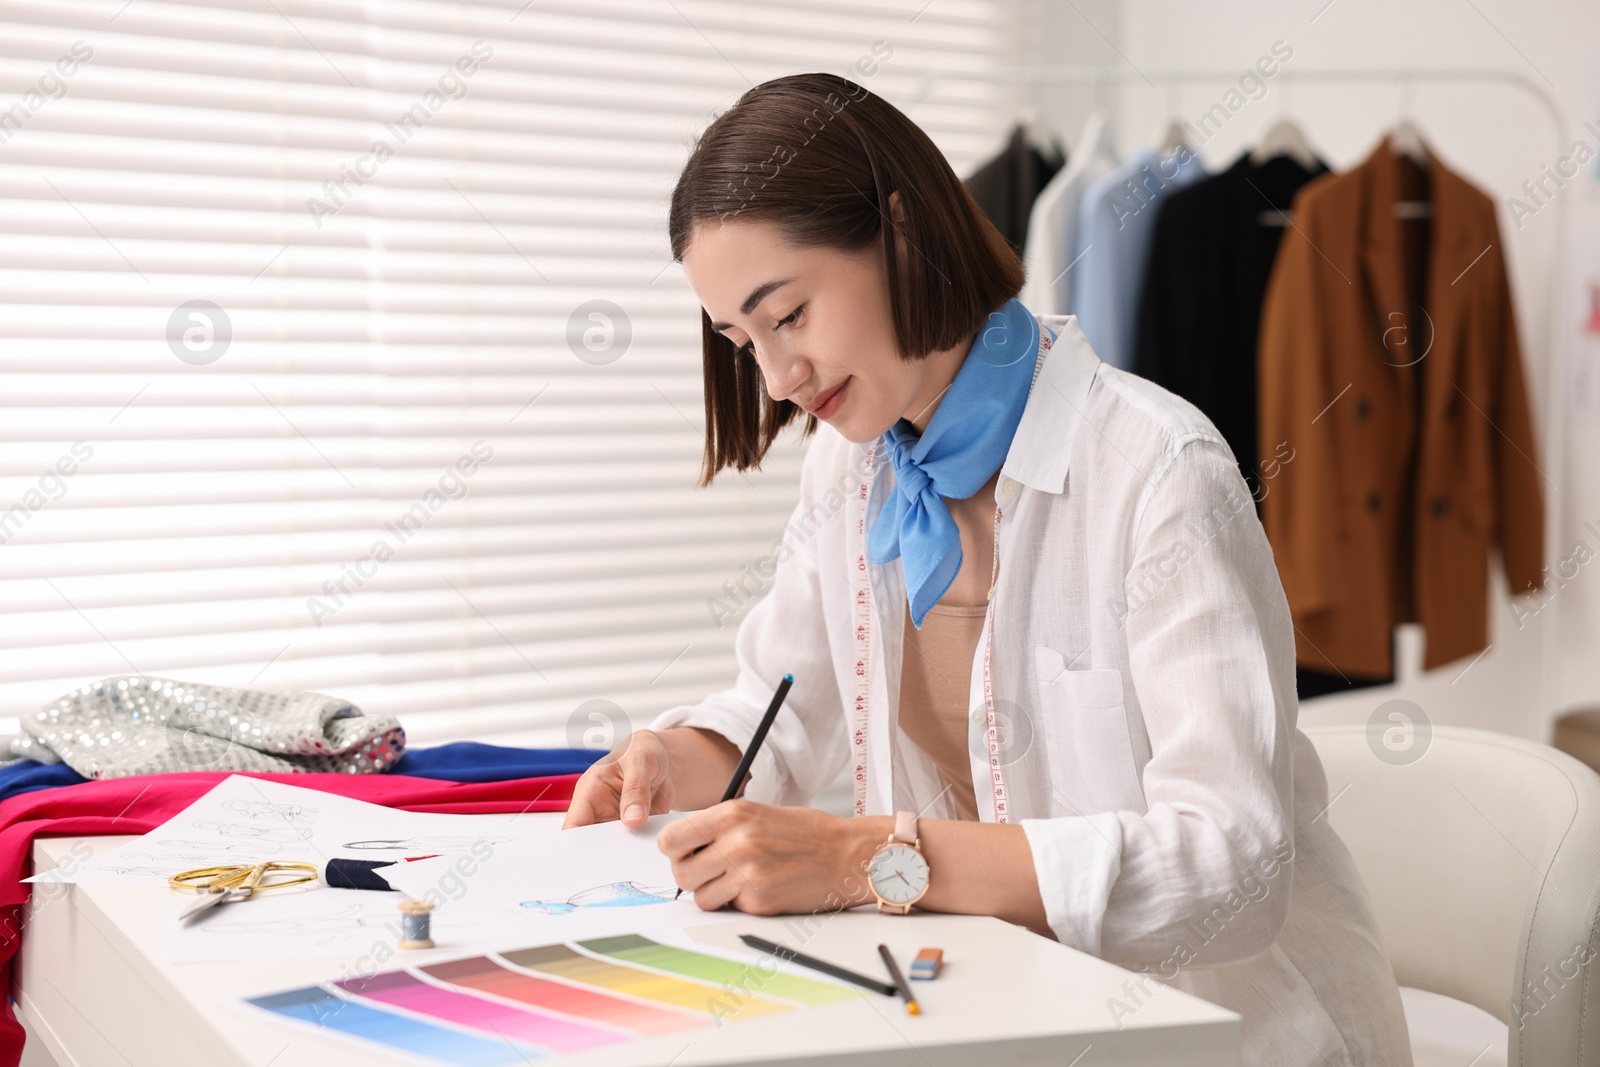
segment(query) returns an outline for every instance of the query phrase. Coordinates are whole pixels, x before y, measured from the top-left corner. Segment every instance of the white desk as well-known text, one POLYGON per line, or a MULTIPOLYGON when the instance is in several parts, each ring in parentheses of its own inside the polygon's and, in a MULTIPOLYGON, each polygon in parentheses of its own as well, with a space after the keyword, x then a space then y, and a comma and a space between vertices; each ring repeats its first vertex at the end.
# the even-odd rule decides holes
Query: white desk
MULTIPOLYGON (((897 1001, 876 997, 554 1058, 565 1067, 690 1067, 709 1064, 809 1064, 923 1067, 996 1063, 1088 1067, 1113 1063, 1123 1067, 1238 1067, 1239 1016, 1186 994, 1149 983, 1156 994, 1118 1029, 1107 1007, 1109 997, 1123 997, 1127 971, 993 918, 920 914, 902 918, 858 910, 819 917, 803 947, 812 954, 872 974, 881 968, 875 945, 883 941, 905 962, 925 944, 945 948, 946 967, 937 980, 914 984, 924 1014, 909 1017, 897 1001)), ((46 1049, 61 1067, 171 1067, 175 1064, 239 1067, 365 1067, 398 1061, 329 1035, 223 1009, 217 1001, 315 982, 336 975, 344 957, 220 963, 169 963, 166 888, 77 884, 30 912, 18 965, 18 1007, 40 1048, 24 1055, 26 1065, 46 1049)), ((745 951, 734 936, 745 931, 800 947, 784 920, 729 915, 731 922, 693 929, 694 938, 714 949, 745 951)), ((44 839, 34 845, 35 871, 51 869, 81 840, 98 850, 122 843, 126 837, 44 839)), ((443 944, 432 952, 397 955, 388 967, 452 956, 443 944)), ((560 815, 538 816, 557 827, 560 815)))

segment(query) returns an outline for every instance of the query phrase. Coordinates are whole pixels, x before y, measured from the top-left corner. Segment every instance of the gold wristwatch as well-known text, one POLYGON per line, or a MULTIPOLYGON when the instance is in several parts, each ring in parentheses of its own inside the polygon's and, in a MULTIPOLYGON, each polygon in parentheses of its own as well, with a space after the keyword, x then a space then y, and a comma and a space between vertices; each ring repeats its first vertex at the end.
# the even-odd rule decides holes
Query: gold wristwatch
POLYGON ((901 811, 896 814, 893 832, 875 851, 868 864, 868 879, 881 913, 907 914, 913 905, 925 895, 930 883, 930 868, 921 850, 917 829, 918 817, 914 812, 901 811))

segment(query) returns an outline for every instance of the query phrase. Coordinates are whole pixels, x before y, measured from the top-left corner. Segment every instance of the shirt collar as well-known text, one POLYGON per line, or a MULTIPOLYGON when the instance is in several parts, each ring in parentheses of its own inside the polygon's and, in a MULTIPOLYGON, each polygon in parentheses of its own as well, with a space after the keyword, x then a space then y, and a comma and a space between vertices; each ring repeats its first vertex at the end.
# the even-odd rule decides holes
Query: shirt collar
POLYGON ((1075 433, 1084 419, 1088 393, 1101 361, 1090 346, 1073 315, 1039 315, 1039 320, 1057 335, 1051 349, 1040 354, 1041 364, 1002 469, 1003 474, 1035 489, 1053 493, 1063 493, 1075 433))
MULTIPOLYGON (((1037 320, 1057 335, 1050 349, 1040 352, 1040 364, 1017 429, 1001 469, 1003 475, 1043 492, 1063 493, 1076 428, 1083 421, 1087 395, 1101 362, 1082 332, 1075 315, 1035 315, 1037 320)), ((881 468, 889 462, 879 439, 852 446, 859 455, 877 443, 874 468, 881 468)), ((1049 336, 1040 330, 1041 340, 1049 336)))

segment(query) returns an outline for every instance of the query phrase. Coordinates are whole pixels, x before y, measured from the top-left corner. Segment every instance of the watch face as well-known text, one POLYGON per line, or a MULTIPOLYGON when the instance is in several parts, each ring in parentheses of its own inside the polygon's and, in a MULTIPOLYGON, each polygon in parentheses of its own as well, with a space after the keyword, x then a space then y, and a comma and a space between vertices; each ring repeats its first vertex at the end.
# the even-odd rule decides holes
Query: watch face
POLYGON ((874 856, 868 872, 872 886, 880 897, 889 904, 904 905, 912 903, 919 899, 927 889, 929 880, 929 868, 922 854, 912 846, 902 843, 884 845, 874 856))

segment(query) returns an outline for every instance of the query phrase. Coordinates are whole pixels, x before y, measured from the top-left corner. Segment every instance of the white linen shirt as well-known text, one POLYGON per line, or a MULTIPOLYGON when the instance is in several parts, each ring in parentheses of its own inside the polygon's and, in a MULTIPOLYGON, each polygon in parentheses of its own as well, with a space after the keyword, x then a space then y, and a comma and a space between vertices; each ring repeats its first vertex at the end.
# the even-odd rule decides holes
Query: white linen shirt
POLYGON ((1118 164, 1112 149, 1110 123, 1106 113, 1097 111, 1090 116, 1067 165, 1046 184, 1031 207, 1024 249, 1025 283, 1019 300, 1038 315, 1065 315, 1071 312, 1072 278, 1068 272, 1076 263, 1077 250, 1076 231, 1080 204, 1085 191, 1118 164))
MULTIPOLYGON (((1298 728, 1291 619, 1271 551, 1229 446, 1199 410, 1153 383, 1100 362, 1071 316, 1035 316, 1059 335, 1051 347, 1043 330, 1035 381, 994 491, 1000 517, 995 559, 970 562, 999 568, 971 672, 970 766, 981 820, 1019 822, 1026 834, 1049 926, 1061 942, 1141 973, 1105 1006, 1117 1025, 1169 984, 1241 1014, 1243 1064, 1279 1067, 1411 1066, 1399 993, 1353 861, 1323 814, 1329 803, 1326 778, 1311 742, 1298 728), (989 749, 990 707, 1002 729, 998 753, 989 749)), ((877 442, 857 446, 823 424, 804 458, 799 500, 778 544, 772 588, 749 612, 735 634, 737 677, 732 688, 660 714, 651 728, 707 727, 745 749, 781 675, 792 671, 796 681, 755 763, 746 796, 757 801, 807 804, 864 750, 858 809, 873 815, 911 809, 931 818, 954 817, 935 766, 895 724, 905 593, 900 563, 864 563, 859 590, 854 580, 865 535, 893 486, 894 472, 877 442), (869 586, 871 609, 855 614, 869 586)))

